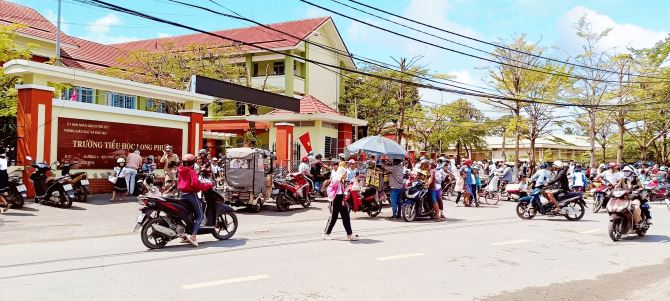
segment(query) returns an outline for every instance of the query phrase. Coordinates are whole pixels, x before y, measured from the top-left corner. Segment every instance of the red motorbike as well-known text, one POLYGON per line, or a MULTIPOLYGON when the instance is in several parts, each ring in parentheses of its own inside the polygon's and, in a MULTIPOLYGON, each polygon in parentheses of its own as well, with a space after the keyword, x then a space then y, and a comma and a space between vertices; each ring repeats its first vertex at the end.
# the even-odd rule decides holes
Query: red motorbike
POLYGON ((271 198, 275 201, 278 211, 283 212, 289 210, 290 205, 301 205, 305 208, 309 207, 314 197, 309 193, 311 188, 305 177, 302 173, 293 173, 284 178, 274 178, 271 198))
MULTIPOLYGON (((345 194, 344 200, 347 204, 348 210, 358 212, 365 212, 371 217, 375 217, 381 213, 383 201, 387 198, 384 192, 379 192, 374 186, 362 187, 358 184, 362 181, 353 181, 348 184, 344 192, 345 194)), ((330 209, 332 213, 332 205, 330 209)))
POLYGON ((607 205, 611 197, 612 185, 602 184, 596 188, 593 194, 594 200, 594 204, 592 209, 594 213, 596 213, 603 209, 607 208, 607 205))

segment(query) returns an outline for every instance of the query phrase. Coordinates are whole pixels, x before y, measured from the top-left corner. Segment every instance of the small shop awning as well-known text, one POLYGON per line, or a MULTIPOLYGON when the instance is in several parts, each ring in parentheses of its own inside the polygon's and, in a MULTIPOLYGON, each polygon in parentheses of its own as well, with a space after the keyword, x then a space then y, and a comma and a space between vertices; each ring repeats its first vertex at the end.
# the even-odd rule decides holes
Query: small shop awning
POLYGON ((237 136, 236 134, 228 133, 215 132, 207 131, 203 131, 203 139, 225 140, 232 137, 236 137, 237 136))

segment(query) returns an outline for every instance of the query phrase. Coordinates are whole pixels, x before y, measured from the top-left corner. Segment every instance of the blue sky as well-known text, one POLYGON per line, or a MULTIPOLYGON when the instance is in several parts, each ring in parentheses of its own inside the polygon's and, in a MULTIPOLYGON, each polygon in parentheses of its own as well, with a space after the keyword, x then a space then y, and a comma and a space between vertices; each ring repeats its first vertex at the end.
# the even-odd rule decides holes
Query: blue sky
MULTIPOLYGON (((517 34, 527 34, 529 40, 536 42, 547 48, 545 55, 561 58, 577 54, 581 47, 572 26, 581 16, 586 15, 597 29, 614 28, 602 44, 604 48, 621 51, 629 45, 638 48, 650 46, 670 33, 670 25, 667 21, 670 14, 670 1, 654 0, 627 1, 623 0, 563 1, 511 0, 358 0, 433 25, 486 40, 495 41, 501 38, 508 39, 517 34)), ((408 57, 419 55, 424 57, 420 62, 427 65, 436 72, 453 74, 460 81, 477 85, 485 85, 487 63, 400 38, 340 17, 334 17, 336 25, 352 53, 392 63, 391 57, 408 57)), ((151 22, 134 17, 87 6, 68 0, 63 0, 64 31, 71 35, 104 43, 110 43, 190 33, 185 30, 151 22)), ((116 4, 207 30, 217 30, 248 26, 248 24, 173 4, 163 0, 107 0, 116 4)), ((219 3, 245 16, 260 22, 268 23, 330 15, 297 0, 215 0, 219 3)), ((320 5, 332 8, 373 23, 429 41, 460 50, 461 48, 433 38, 420 35, 351 10, 329 0, 309 0, 320 5)), ((55 20, 58 0, 12 0, 36 9, 51 20, 55 20)), ((424 99, 435 102, 454 100, 458 96, 429 91, 423 91, 424 99)), ((207 0, 182 0, 218 10, 223 10, 207 0)), ((486 50, 491 48, 469 41, 464 42, 486 50)), ((442 36, 460 41, 465 41, 439 32, 431 31, 442 36)))

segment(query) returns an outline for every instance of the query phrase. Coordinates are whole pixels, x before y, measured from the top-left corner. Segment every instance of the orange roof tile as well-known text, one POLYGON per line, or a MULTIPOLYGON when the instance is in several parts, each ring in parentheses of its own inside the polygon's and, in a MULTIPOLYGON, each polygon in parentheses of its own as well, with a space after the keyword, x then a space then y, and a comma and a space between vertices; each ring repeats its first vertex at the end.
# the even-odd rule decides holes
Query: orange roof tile
MULTIPOLYGON (((300 109, 299 114, 307 114, 326 113, 330 113, 340 115, 338 111, 325 104, 316 98, 310 95, 307 95, 300 99, 300 109)), ((279 109, 275 109, 266 115, 294 114, 294 112, 279 109)))

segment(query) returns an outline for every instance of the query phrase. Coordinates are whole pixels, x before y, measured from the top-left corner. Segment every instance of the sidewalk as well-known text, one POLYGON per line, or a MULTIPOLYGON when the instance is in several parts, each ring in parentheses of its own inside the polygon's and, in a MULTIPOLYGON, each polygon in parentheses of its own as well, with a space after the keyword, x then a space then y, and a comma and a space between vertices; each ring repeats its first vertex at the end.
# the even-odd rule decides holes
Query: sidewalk
POLYGON ((31 198, 22 209, 11 209, 7 213, 0 215, 0 245, 7 244, 22 243, 38 241, 50 241, 77 238, 124 235, 132 233, 132 228, 134 224, 134 220, 138 207, 136 197, 126 197, 124 202, 110 202, 111 194, 90 195, 87 203, 74 202, 71 208, 66 209, 50 205, 41 205, 34 203, 31 198))

